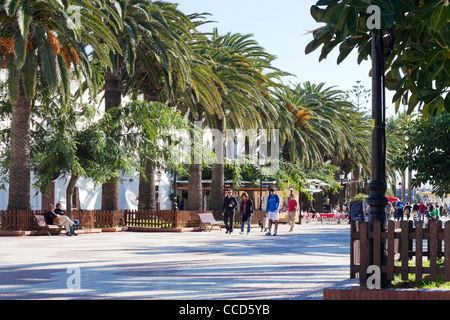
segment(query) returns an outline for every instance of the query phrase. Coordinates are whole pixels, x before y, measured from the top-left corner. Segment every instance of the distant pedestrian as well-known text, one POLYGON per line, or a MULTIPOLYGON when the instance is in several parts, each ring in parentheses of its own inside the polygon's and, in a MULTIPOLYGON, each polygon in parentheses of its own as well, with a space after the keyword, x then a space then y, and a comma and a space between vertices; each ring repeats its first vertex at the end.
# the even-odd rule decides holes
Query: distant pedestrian
POLYGON ((410 206, 409 202, 407 202, 405 207, 404 208, 404 213, 406 214, 407 220, 409 220, 411 211, 412 209, 411 204, 410 206))
POLYGON ((425 217, 426 207, 423 203, 422 200, 419 205, 419 219, 423 221, 425 221, 425 217))
POLYGON ((386 221, 389 221, 391 217, 392 205, 389 201, 386 205, 385 210, 386 217, 386 221))
POLYGON ((417 202, 417 200, 416 200, 412 208, 412 212, 414 213, 414 212, 418 213, 419 209, 419 204, 417 202))
POLYGON ((396 220, 399 221, 403 221, 403 210, 405 205, 401 200, 396 202, 396 220))
POLYGON ((431 213, 430 211, 431 217, 432 219, 437 221, 438 219, 439 221, 439 210, 438 206, 434 206, 431 211, 431 213))
POLYGON ((288 231, 292 232, 295 224, 295 217, 298 206, 298 204, 296 200, 295 199, 293 194, 290 194, 288 205, 288 213, 287 220, 289 227, 290 225, 290 230, 288 231))
POLYGON ((240 209, 241 213, 241 230, 240 234, 244 234, 244 227, 246 221, 247 223, 247 234, 249 234, 251 230, 251 219, 253 212, 254 208, 253 207, 253 203, 246 192, 243 192, 242 196, 243 200, 242 200, 240 209))
POLYGON ((223 202, 222 214, 224 218, 224 221, 226 230, 226 234, 231 234, 233 231, 234 216, 236 208, 238 204, 236 199, 233 195, 233 194, 232 190, 228 190, 223 202))
POLYGON ((273 235, 276 236, 277 234, 278 225, 279 217, 279 211, 280 199, 273 188, 270 188, 266 206, 266 214, 268 215, 269 221, 269 231, 265 234, 269 236, 270 236, 271 232, 272 224, 276 225, 275 226, 273 235))

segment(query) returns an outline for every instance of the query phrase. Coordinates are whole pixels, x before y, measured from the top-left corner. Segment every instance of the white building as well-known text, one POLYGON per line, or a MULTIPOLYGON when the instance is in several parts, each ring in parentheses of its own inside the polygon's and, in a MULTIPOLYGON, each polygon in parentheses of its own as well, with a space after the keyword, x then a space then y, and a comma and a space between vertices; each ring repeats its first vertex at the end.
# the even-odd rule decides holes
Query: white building
MULTIPOLYGON (((53 204, 60 202, 66 209, 66 190, 70 177, 61 177, 51 183, 49 192, 45 196, 35 188, 31 187, 31 210, 45 210, 50 202, 53 204)), ((76 185, 74 195, 74 201, 75 207, 85 210, 101 209, 101 198, 102 194, 101 185, 95 189, 95 183, 91 180, 80 178, 76 185)), ((126 177, 123 182, 119 187, 119 209, 137 209, 138 205, 137 201, 139 186, 139 176, 130 178, 126 177)), ((172 178, 163 172, 161 176, 160 188, 156 182, 157 189, 162 191, 160 192, 157 191, 156 198, 159 203, 160 210, 168 210, 172 208, 172 204, 170 199, 170 195, 172 186, 172 178)), ((0 190, 0 210, 6 210, 8 205, 8 187, 6 184, 6 190, 0 190)))

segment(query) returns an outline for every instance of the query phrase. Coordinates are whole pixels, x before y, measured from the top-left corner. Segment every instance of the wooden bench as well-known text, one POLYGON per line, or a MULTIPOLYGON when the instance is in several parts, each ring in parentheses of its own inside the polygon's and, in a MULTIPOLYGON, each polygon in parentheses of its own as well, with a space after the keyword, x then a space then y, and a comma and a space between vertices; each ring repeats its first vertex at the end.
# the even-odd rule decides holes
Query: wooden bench
POLYGON ((37 226, 39 231, 44 230, 47 232, 48 236, 51 236, 50 231, 51 230, 57 230, 59 234, 63 227, 56 225, 47 225, 45 219, 44 215, 33 215, 34 220, 37 226))
POLYGON ((211 225, 209 226, 211 226, 208 231, 210 232, 213 226, 218 225, 221 231, 221 226, 222 222, 216 221, 212 213, 201 213, 203 214, 198 214, 199 217, 201 222, 201 226, 211 225))

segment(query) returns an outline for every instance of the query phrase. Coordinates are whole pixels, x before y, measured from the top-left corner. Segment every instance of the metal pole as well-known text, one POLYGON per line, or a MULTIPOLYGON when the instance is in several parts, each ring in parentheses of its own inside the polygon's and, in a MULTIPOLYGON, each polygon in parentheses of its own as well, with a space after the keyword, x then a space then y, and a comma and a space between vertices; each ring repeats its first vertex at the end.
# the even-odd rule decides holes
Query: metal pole
POLYGON ((173 207, 174 215, 178 209, 177 198, 177 173, 174 169, 174 190, 173 203, 173 207))
MULTIPOLYGON (((387 186, 385 179, 385 125, 383 105, 384 88, 383 87, 383 66, 384 62, 382 50, 383 50, 382 39, 378 34, 372 31, 372 160, 371 167, 372 171, 371 175, 372 179, 369 185, 369 195, 366 201, 370 207, 369 216, 369 231, 373 231, 373 226, 375 221, 380 221, 382 230, 386 232, 386 219, 385 208, 388 202, 385 194, 387 186)), ((380 245, 381 251, 381 265, 385 265, 387 260, 385 246, 384 242, 380 245)), ((369 243, 369 264, 373 264, 373 243, 369 243)), ((382 274, 381 285, 386 287, 386 274, 382 274)))
POLYGON ((262 175, 262 167, 264 166, 260 165, 260 200, 259 211, 262 211, 263 210, 262 199, 262 190, 263 186, 262 175))
POLYGON ((302 191, 299 191, 299 224, 302 224, 301 219, 302 221, 302 191))

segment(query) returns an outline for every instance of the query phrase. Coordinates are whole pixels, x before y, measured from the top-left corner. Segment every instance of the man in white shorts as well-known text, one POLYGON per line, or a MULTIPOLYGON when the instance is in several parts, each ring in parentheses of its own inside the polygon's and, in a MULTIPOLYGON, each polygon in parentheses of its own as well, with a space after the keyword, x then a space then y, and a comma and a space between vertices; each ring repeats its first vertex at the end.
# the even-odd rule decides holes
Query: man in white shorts
POLYGON ((266 235, 271 235, 271 230, 273 222, 275 224, 274 235, 275 236, 277 235, 277 231, 279 218, 279 212, 280 198, 275 192, 273 188, 269 188, 269 196, 267 200, 266 210, 266 214, 268 214, 269 224, 269 230, 266 235))

